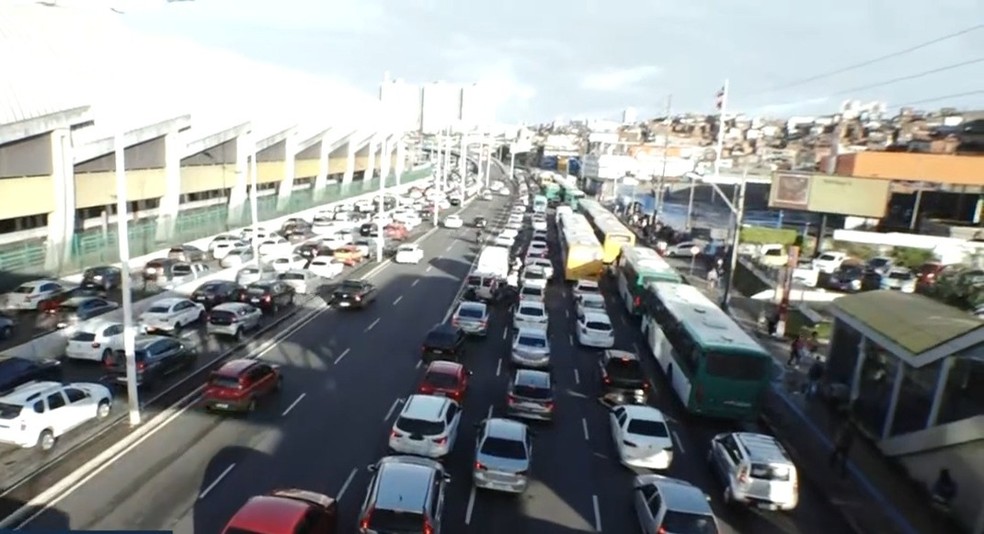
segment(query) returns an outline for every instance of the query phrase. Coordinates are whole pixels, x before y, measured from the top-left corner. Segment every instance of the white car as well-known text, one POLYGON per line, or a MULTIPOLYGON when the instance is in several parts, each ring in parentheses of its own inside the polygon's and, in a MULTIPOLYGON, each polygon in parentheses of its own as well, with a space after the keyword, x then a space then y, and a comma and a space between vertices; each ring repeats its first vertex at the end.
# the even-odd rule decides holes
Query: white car
POLYGON ((831 274, 841 267, 841 266, 848 257, 847 253, 836 251, 822 253, 813 261, 813 265, 821 272, 827 274, 831 274))
POLYGON ((613 408, 610 412, 611 432, 621 463, 629 467, 656 470, 664 470, 669 468, 672 462, 674 444, 664 416, 658 409, 645 405, 621 405, 613 408))
POLYGON ((543 301, 527 299, 522 299, 517 303, 516 308, 513 314, 513 325, 514 329, 531 328, 547 329, 549 324, 549 316, 543 301))
POLYGON ((601 291, 598 282, 590 280, 578 280, 573 287, 573 294, 575 298, 585 294, 596 294, 600 295, 601 291))
POLYGON ((534 230, 532 234, 531 241, 542 241, 547 242, 547 231, 534 230))
POLYGON ((27 448, 38 447, 45 451, 52 449, 59 437, 93 419, 103 419, 109 415, 112 407, 112 392, 104 385, 92 383, 73 383, 63 384, 59 382, 43 381, 24 384, 0 398, 0 404, 3 408, 3 422, 0 426, 0 442, 27 448))
POLYGON ((326 279, 331 279, 341 274, 344 270, 344 264, 335 260, 333 256, 317 256, 311 260, 306 269, 316 275, 326 279))
POLYGON ((110 358, 115 350, 123 350, 123 327, 121 323, 98 318, 80 323, 68 341, 65 351, 66 357, 70 359, 94 361, 106 363, 110 358))
POLYGON ((235 283, 245 286, 253 283, 277 279, 278 273, 269 266, 263 264, 261 265, 253 265, 242 268, 236 273, 235 283))
POLYGON ((417 244, 403 244, 398 247, 393 261, 398 264, 417 264, 424 259, 424 252, 417 244))
POLYGON ((519 294, 520 301, 530 300, 543 302, 545 299, 545 288, 525 286, 527 287, 520 287, 519 294))
POLYGON ((258 248, 258 252, 261 257, 276 257, 287 256, 291 254, 295 245, 291 243, 286 239, 279 237, 271 237, 260 242, 258 248))
POLYGON ((537 240, 532 240, 527 249, 527 254, 548 254, 548 246, 545 241, 537 240))
POLYGON ((333 250, 340 248, 349 244, 353 241, 353 237, 351 233, 342 231, 344 232, 336 232, 326 236, 321 242, 321 246, 333 250))
POLYGON ((793 283, 812 288, 817 287, 819 279, 820 270, 812 260, 800 260, 792 274, 793 283))
POLYGON ((224 268, 230 268, 245 265, 254 259, 254 254, 253 249, 247 245, 246 246, 235 248, 227 252, 220 262, 220 266, 224 268))
POLYGON ((666 247, 666 256, 677 258, 692 258, 694 249, 703 249, 700 245, 692 241, 687 241, 666 247))
POLYGON ((242 240, 247 242, 252 243, 256 240, 263 241, 271 238, 275 238, 278 236, 273 232, 264 228, 259 228, 256 233, 252 227, 247 227, 242 230, 240 237, 242 240))
POLYGON ((323 285, 321 277, 308 270, 302 269, 297 269, 281 273, 277 278, 292 287, 297 294, 314 294, 323 285))
POLYGON ((444 227, 450 229, 459 229, 463 227, 464 223, 460 216, 456 215, 450 215, 445 218, 443 222, 444 227))
POLYGON ((266 263, 278 273, 282 273, 298 269, 303 269, 309 261, 300 255, 294 254, 295 255, 273 258, 266 263))
POLYGON ((506 186, 504 186, 498 190, 497 193, 501 196, 508 196, 511 194, 510 189, 506 186))
POLYGON ((505 231, 510 231, 515 232, 515 235, 518 235, 520 231, 522 231, 523 227, 521 222, 517 222, 509 221, 505 226, 505 231))
POLYGON ((577 317, 577 341, 583 346, 595 348, 612 348, 615 340, 614 331, 609 317, 606 312, 591 311, 577 317))
POLYGON ((524 263, 524 264, 527 269, 534 267, 541 269, 548 279, 552 279, 555 273, 552 262, 548 259, 542 258, 528 257, 524 263))
POLYGON ((207 252, 213 252, 217 246, 227 243, 233 243, 241 241, 241 237, 236 235, 230 234, 223 234, 215 237, 209 244, 207 248, 207 252))
POLYGON ((445 456, 451 451, 456 440, 461 414, 461 407, 456 401, 442 396, 422 395, 411 395, 407 399, 392 428, 388 445, 391 450, 397 453, 414 455, 437 459, 445 456))
POLYGON ((500 236, 508 238, 515 241, 519 234, 518 230, 506 228, 499 233, 500 236))
POLYGON ((532 221, 532 229, 535 231, 539 231, 546 232, 548 228, 547 222, 545 218, 534 218, 532 221))
POLYGON ((511 359, 512 364, 518 367, 525 368, 545 369, 551 366, 550 360, 551 350, 546 330, 539 328, 522 328, 517 331, 512 344, 511 359))
POLYGON ((549 278, 541 267, 535 266, 528 266, 524 271, 519 284, 524 287, 535 287, 546 288, 549 278))
POLYGON ((144 333, 161 332, 173 333, 188 325, 205 318, 206 312, 203 305, 184 298, 163 298, 152 303, 148 310, 141 314, 139 318, 141 329, 144 333))
POLYGON ((515 239, 514 237, 510 237, 500 234, 493 239, 492 245, 497 247, 501 247, 510 248, 514 245, 515 239))
POLYGON ((595 294, 589 293, 585 293, 575 298, 576 308, 576 315, 579 317, 590 312, 594 312, 607 313, 607 310, 604 296, 599 293, 595 294))
POLYGON ((44 279, 25 282, 6 295, 3 308, 13 310, 38 310, 41 303, 67 290, 61 283, 53 280, 44 279))
POLYGON ((331 218, 316 217, 312 223, 311 230, 314 234, 324 236, 332 234, 337 231, 340 227, 339 223, 331 218))
POLYGON ((251 251, 250 244, 231 235, 232 240, 224 240, 210 244, 210 253, 215 260, 222 260, 230 255, 231 251, 238 249, 246 249, 251 251))

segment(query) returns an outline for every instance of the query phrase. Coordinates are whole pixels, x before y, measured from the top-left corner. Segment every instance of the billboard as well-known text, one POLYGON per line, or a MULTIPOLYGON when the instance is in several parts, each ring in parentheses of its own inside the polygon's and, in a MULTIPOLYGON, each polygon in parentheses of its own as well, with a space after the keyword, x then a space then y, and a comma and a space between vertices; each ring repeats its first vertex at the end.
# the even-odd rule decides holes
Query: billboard
POLYGON ((798 210, 819 213, 836 214, 869 218, 880 218, 884 217, 890 197, 891 182, 887 180, 820 174, 779 172, 774 176, 770 194, 770 207, 776 209, 798 210))

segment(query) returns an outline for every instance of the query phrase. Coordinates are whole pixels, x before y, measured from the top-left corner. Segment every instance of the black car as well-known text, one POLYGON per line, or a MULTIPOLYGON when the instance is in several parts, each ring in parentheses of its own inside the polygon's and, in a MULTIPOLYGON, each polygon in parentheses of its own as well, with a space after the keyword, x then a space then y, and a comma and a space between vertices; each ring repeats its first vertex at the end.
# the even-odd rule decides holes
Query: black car
POLYGON ((240 301, 245 288, 235 282, 219 280, 215 280, 205 282, 198 286, 192 294, 190 299, 196 302, 200 303, 208 309, 223 303, 240 301))
POLYGON ((317 256, 321 247, 321 241, 317 241, 315 242, 311 242, 305 243, 294 248, 294 253, 304 258, 309 260, 317 256))
POLYGON ((109 312, 118 308, 119 304, 97 296, 83 296, 70 298, 64 301, 56 308, 47 312, 49 314, 55 316, 56 328, 63 328, 83 322, 87 320, 109 312))
POLYGON ((247 286, 240 296, 240 301, 249 304, 258 308, 265 312, 276 313, 281 307, 292 305, 294 301, 295 291, 292 286, 282 281, 263 281, 254 283, 247 286))
POLYGON ((881 283, 881 276, 877 271, 867 270, 860 266, 856 265, 846 265, 837 269, 829 278, 827 282, 828 286, 833 289, 850 293, 880 289, 881 283))
POLYGON ((81 283, 81 287, 86 288, 98 288, 106 291, 120 286, 122 282, 122 270, 113 266, 98 266, 87 268, 83 273, 83 278, 81 283))
POLYGON ((650 385, 637 355, 626 351, 609 349, 604 351, 599 361, 600 371, 602 382, 602 399, 618 404, 625 403, 645 404, 650 394, 650 385))
MULTIPOLYGON (((136 381, 138 386, 149 388, 161 382, 169 375, 178 372, 192 369, 197 359, 197 351, 183 344, 180 340, 169 337, 149 335, 137 336, 135 343, 136 381)), ((125 385, 127 380, 126 357, 124 350, 116 350, 105 362, 110 377, 116 384, 125 385)))
POLYGON ((59 361, 50 359, 37 360, 12 356, 0 356, 0 394, 6 393, 24 384, 34 381, 62 381, 63 377, 62 367, 59 361))
POLYGON ((370 282, 363 280, 346 280, 340 284, 338 288, 333 292, 333 301, 338 307, 345 308, 363 308, 374 301, 376 296, 376 287, 370 282))
POLYGON ((430 330, 423 341, 421 351, 421 358, 426 362, 437 360, 463 361, 465 349, 465 335, 462 330, 454 326, 446 324, 441 324, 430 330))
POLYGON ((176 245, 171 248, 168 253, 168 258, 174 260, 182 262, 203 262, 208 260, 207 252, 191 245, 176 245))
POLYGON ((378 224, 374 223, 365 223, 360 226, 359 231, 359 235, 362 237, 378 237, 378 224))
POLYGON ((486 228, 488 224, 486 217, 478 216, 473 219, 473 226, 476 228, 486 228))

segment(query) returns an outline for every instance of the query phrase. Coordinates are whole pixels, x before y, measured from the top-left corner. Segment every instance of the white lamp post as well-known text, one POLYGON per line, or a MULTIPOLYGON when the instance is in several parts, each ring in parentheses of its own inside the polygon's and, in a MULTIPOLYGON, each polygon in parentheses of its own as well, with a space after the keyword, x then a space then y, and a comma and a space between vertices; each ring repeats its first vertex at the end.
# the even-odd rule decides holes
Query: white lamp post
POLYGON ((126 362, 126 378, 129 409, 129 421, 131 426, 138 426, 141 421, 139 395, 136 377, 135 344, 136 333, 133 317, 130 269, 129 270, 130 254, 128 236, 128 187, 125 166, 125 143, 123 133, 119 131, 114 138, 114 153, 117 203, 117 237, 122 274, 121 283, 124 336, 124 350, 126 362))
POLYGON ((255 135, 251 135, 251 158, 250 179, 251 187, 250 202, 252 225, 252 235, 251 244, 253 251, 254 260, 258 266, 260 264, 259 243, 258 195, 259 197, 258 184, 257 139, 255 135))

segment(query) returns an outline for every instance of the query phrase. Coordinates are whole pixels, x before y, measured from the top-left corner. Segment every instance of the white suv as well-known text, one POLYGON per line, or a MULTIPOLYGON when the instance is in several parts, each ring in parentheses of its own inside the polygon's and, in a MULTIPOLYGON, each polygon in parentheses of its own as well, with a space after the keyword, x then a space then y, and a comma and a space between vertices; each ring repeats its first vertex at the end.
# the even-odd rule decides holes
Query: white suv
POLYGON ((461 413, 460 405, 453 400, 443 397, 427 395, 410 395, 393 426, 389 440, 389 448, 398 453, 434 458, 442 458, 450 452, 456 439, 461 413))
POLYGON ((783 446, 772 436, 754 433, 739 432, 720 434, 712 439, 709 454, 709 464, 725 487, 724 498, 726 503, 739 503, 763 509, 788 511, 794 509, 798 502, 798 485, 797 470, 783 446))
POLYGON ((26 383, 0 398, 0 443, 7 443, 26 448, 37 446, 46 451, 54 447, 56 438, 93 419, 107 417, 111 411, 112 393, 106 386, 92 383, 63 383, 46 381, 26 383))

